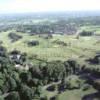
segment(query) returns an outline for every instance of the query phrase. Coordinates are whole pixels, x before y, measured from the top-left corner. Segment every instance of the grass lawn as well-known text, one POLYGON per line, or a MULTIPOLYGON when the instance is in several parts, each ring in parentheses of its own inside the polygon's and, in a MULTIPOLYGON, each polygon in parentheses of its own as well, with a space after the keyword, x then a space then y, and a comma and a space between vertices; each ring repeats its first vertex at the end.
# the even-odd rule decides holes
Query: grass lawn
POLYGON ((83 26, 79 29, 81 30, 94 31, 98 34, 100 34, 100 26, 98 25, 86 25, 88 26, 83 26))
POLYGON ((74 90, 70 90, 66 91, 59 95, 58 100, 82 100, 82 98, 86 95, 91 94, 96 92, 96 90, 92 88, 86 91, 82 91, 81 89, 76 90, 78 89, 74 90))
POLYGON ((0 33, 1 34, 0 39, 1 40, 3 41, 3 44, 6 48, 7 46, 8 51, 10 51, 16 48, 17 49, 22 51, 23 52, 27 52, 29 55, 36 54, 38 55, 38 58, 50 60, 66 60, 70 58, 80 59, 80 56, 84 56, 82 57, 85 58, 93 56, 95 53, 96 52, 100 50, 100 42, 93 37, 81 37, 78 39, 75 38, 75 36, 59 35, 55 34, 52 39, 48 40, 49 39, 44 39, 38 36, 39 35, 29 36, 28 34, 24 33, 16 33, 23 36, 23 38, 16 42, 12 43, 11 42, 9 38, 8 39, 8 35, 10 31, 7 32, 4 32, 0 33), (31 47, 27 47, 29 46, 25 43, 28 41, 30 41, 31 40, 38 40, 40 44, 37 46, 31 47), (67 46, 58 45, 51 42, 56 41, 54 40, 59 40, 64 42, 68 44, 67 46))

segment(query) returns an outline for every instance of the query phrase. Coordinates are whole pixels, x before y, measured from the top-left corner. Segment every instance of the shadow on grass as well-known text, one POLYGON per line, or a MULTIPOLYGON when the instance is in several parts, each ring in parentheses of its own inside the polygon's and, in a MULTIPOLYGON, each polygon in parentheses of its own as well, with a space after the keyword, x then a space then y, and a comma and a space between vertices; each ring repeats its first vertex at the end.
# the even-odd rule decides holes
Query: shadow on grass
POLYGON ((100 92, 96 92, 96 93, 86 95, 81 99, 84 100, 100 100, 100 92))

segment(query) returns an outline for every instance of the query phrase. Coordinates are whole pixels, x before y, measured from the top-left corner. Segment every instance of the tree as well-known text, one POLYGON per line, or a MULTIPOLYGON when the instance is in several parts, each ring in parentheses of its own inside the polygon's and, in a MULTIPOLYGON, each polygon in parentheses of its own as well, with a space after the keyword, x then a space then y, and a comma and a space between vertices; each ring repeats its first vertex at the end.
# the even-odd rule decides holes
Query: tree
POLYGON ((78 65, 76 61, 72 59, 70 59, 66 62, 68 62, 71 72, 71 74, 76 74, 78 70, 79 65, 78 65))
POLYGON ((11 40, 11 42, 15 42, 22 38, 22 36, 12 32, 8 34, 8 36, 11 40))
POLYGON ((21 100, 32 100, 34 95, 34 90, 33 90, 26 85, 25 84, 21 84, 20 90, 20 94, 21 100))
POLYGON ((28 46, 35 46, 39 45, 39 41, 35 40, 31 40, 33 41, 29 41, 28 44, 27 42, 28 46))
POLYGON ((32 77, 40 79, 43 77, 42 73, 39 67, 38 66, 34 66, 30 68, 29 69, 30 73, 31 71, 32 77))
POLYGON ((20 78, 23 83, 29 83, 32 78, 30 73, 26 72, 22 72, 20 75, 20 78))
POLYGON ((17 84, 15 80, 11 77, 8 78, 8 82, 10 89, 10 91, 12 91, 16 90, 17 86, 17 84))
POLYGON ((20 100, 20 97, 18 92, 12 92, 4 99, 7 100, 20 100))
POLYGON ((84 30, 78 34, 82 35, 80 36, 92 36, 93 34, 94 33, 90 31, 86 31, 84 30))
POLYGON ((3 57, 7 57, 7 51, 5 47, 1 46, 0 47, 0 56, 3 57))
POLYGON ((62 80, 66 75, 66 70, 64 64, 60 61, 51 61, 53 62, 48 62, 47 71, 47 76, 49 77, 49 81, 55 81, 62 80))

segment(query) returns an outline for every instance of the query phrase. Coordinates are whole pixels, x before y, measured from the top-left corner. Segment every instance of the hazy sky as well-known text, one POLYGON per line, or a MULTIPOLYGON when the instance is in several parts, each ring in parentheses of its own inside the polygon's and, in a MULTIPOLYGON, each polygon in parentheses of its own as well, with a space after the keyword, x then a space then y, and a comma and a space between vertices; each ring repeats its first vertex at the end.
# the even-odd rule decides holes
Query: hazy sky
POLYGON ((0 13, 14 13, 29 12, 37 12, 52 11, 64 11, 68 10, 66 11, 81 10, 100 10, 100 0, 0 0, 0 13))

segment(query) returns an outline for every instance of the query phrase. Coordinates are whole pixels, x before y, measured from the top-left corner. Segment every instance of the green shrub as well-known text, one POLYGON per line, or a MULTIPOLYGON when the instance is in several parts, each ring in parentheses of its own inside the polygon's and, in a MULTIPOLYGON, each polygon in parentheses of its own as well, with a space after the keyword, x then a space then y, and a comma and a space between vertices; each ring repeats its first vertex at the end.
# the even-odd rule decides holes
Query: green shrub
POLYGON ((65 81, 66 81, 67 88, 70 89, 79 89, 81 84, 81 82, 78 76, 74 75, 70 75, 72 76, 67 77, 65 81))

